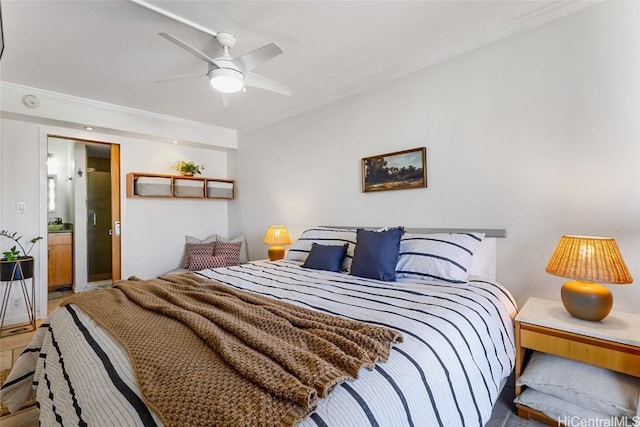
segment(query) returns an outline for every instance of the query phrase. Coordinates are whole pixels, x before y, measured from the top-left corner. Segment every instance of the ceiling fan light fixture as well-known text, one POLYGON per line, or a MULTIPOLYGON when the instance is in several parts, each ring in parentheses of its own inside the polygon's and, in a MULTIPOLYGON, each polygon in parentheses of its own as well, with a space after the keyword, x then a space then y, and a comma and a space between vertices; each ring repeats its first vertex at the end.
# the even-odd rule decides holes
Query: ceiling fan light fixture
POLYGON ((224 68, 217 68, 209 71, 208 75, 211 86, 217 91, 223 93, 235 93, 241 91, 244 87, 244 75, 240 72, 232 69, 224 68))
MULTIPOLYGON (((227 33, 217 33, 216 39, 223 48, 223 53, 218 58, 212 58, 189 44, 168 33, 159 33, 160 36, 184 50, 204 61, 208 64, 208 70, 206 75, 213 89, 221 93, 228 94, 244 91, 246 86, 255 87, 289 96, 293 93, 284 85, 251 72, 255 68, 261 64, 282 53, 282 49, 276 43, 271 43, 241 56, 234 58, 229 54, 229 49, 235 45, 235 37, 227 33)), ((188 74, 157 80, 157 82, 166 81, 180 78, 201 76, 203 74, 188 74)), ((143 0, 132 0, 136 2, 143 0)))

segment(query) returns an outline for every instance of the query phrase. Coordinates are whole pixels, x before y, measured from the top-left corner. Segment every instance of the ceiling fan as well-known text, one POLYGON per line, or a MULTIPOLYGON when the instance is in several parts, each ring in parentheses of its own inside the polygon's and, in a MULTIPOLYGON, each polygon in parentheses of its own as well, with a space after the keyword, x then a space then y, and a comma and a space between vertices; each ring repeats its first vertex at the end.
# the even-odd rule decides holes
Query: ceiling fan
POLYGON ((162 37, 207 63, 207 74, 187 74, 154 80, 158 82, 191 77, 207 76, 212 87, 223 94, 233 93, 244 90, 246 86, 255 87, 289 96, 293 93, 291 89, 282 84, 251 72, 256 67, 283 52, 281 48, 274 42, 239 57, 233 58, 229 53, 229 49, 235 45, 237 39, 231 34, 222 32, 216 33, 199 25, 149 3, 143 0, 130 0, 133 2, 153 11, 183 23, 213 36, 222 47, 224 51, 220 57, 212 58, 184 41, 168 33, 158 33, 162 37))
POLYGON ((292 91, 287 86, 251 72, 257 66, 282 53, 282 50, 275 42, 233 59, 229 53, 229 49, 235 45, 237 39, 230 33, 217 33, 216 38, 218 42, 223 48, 223 54, 216 58, 212 58, 180 39, 168 33, 159 33, 160 36, 171 42, 206 62, 208 66, 207 74, 188 74, 161 79, 155 81, 164 81, 182 78, 200 76, 207 76, 212 87, 216 90, 223 93, 235 93, 247 86, 255 87, 285 95, 291 95, 292 91))

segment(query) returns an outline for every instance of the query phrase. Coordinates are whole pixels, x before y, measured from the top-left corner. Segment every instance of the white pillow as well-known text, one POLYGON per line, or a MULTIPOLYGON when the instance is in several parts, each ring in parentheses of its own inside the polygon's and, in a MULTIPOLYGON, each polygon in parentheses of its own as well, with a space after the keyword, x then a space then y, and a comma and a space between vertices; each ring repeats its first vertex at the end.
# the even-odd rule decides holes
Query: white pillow
POLYGON ((304 262, 309 254, 313 243, 324 245, 333 245, 340 246, 346 243, 348 244, 346 255, 343 262, 343 270, 349 271, 353 258, 356 241, 357 231, 354 229, 334 229, 321 227, 305 230, 295 243, 293 244, 287 252, 285 259, 293 261, 299 261, 304 262))
POLYGON ((533 409, 543 413, 552 419, 557 421, 567 426, 626 426, 632 420, 622 421, 615 421, 616 417, 606 414, 598 413, 591 408, 583 407, 547 394, 528 388, 515 398, 514 402, 519 403, 533 409))
POLYGON ((233 238, 228 239, 218 235, 216 241, 219 242, 229 243, 240 242, 242 243, 240 251, 239 260, 240 264, 248 262, 248 253, 246 239, 244 234, 241 234, 233 238))
POLYGON ((448 282, 449 283, 466 283, 469 276, 469 269, 474 252, 484 237, 484 233, 451 233, 417 234, 410 233, 403 236, 400 242, 400 249, 396 271, 396 277, 448 282))
POLYGON ((496 281, 496 238, 485 237, 474 252, 469 269, 469 276, 479 277, 488 279, 492 281, 496 281))
POLYGON ((201 240, 195 237, 187 235, 185 237, 185 243, 194 243, 198 244, 205 243, 209 243, 216 242, 217 240, 217 236, 218 235, 214 234, 202 240, 201 240))
POLYGON ((598 367, 539 352, 534 352, 531 357, 522 376, 517 380, 517 385, 525 385, 543 393, 548 394, 585 408, 589 408, 597 412, 613 416, 635 416, 638 409, 638 404, 640 397, 640 379, 598 367))

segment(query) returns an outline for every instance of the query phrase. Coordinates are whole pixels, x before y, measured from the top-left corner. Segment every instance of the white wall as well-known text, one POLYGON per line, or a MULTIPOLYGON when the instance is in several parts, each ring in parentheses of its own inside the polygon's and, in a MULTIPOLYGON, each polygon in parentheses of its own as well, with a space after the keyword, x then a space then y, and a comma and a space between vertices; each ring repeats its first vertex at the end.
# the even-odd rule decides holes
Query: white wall
MULTIPOLYGON (((46 190, 46 166, 43 175, 40 169, 39 129, 31 124, 0 120, 0 221, 0 229, 18 233, 23 236, 21 241, 27 250, 29 245, 24 244, 34 237, 41 236, 40 218, 41 200, 40 190, 42 174, 46 190), (24 214, 16 214, 16 205, 17 201, 26 202, 27 210, 24 214)), ((5 325, 27 321, 27 317, 25 313, 24 302, 20 300, 20 307, 15 309, 12 303, 15 296, 21 296, 19 285, 15 284, 11 290, 9 308, 6 315, 5 325)), ((42 302, 43 295, 46 291, 46 269, 42 268, 40 263, 36 262, 34 266, 34 273, 37 283, 39 301, 38 308, 45 307, 44 312, 46 316, 46 301, 42 302)), ((0 238, 0 252, 12 246, 13 242, 5 238, 0 238)), ((44 244, 40 241, 29 255, 39 258, 40 248, 44 244)), ((0 291, 4 295, 6 283, 0 281, 0 291)), ((46 212, 46 193, 44 207, 46 212)))
MULTIPOLYGON (((202 239, 212 234, 226 235, 228 228, 227 201, 215 200, 129 198, 125 201, 126 216, 123 220, 123 236, 127 235, 127 248, 123 252, 123 279, 133 274, 143 278, 154 277, 171 269, 178 268, 184 253, 185 235, 191 235, 202 239)), ((206 150, 176 145, 164 145, 159 147, 157 143, 146 141, 138 141, 134 144, 126 144, 121 147, 121 165, 123 176, 128 172, 148 172, 176 174, 169 166, 178 159, 193 160, 206 166, 201 176, 227 178, 227 153, 223 151, 206 150)))
MULTIPOLYGON (((126 197, 126 172, 174 173, 170 166, 177 160, 193 160, 205 165, 203 176, 229 178, 227 154, 230 146, 235 146, 235 131, 214 128, 207 144, 207 126, 202 126, 188 132, 197 143, 192 145, 157 142, 156 140, 181 140, 181 127, 186 124, 178 118, 178 126, 172 126, 171 118, 165 117, 164 131, 151 123, 146 125, 152 131, 146 139, 144 133, 146 127, 137 122, 137 128, 132 130, 128 126, 136 116, 125 109, 108 118, 117 108, 86 100, 78 101, 87 115, 96 116, 116 127, 95 132, 79 131, 80 124, 70 123, 68 127, 55 126, 50 123, 65 123, 77 106, 74 98, 65 99, 73 108, 60 104, 58 109, 65 114, 64 121, 55 119, 55 109, 48 109, 47 114, 40 118, 32 112, 27 116, 19 111, 20 106, 13 98, 20 99, 20 94, 15 87, 3 88, 2 112, 5 117, 0 120, 0 228, 18 232, 27 240, 37 235, 46 236, 46 220, 47 134, 120 144, 121 164, 122 278, 134 275, 143 278, 153 277, 178 267, 183 255, 185 234, 203 238, 214 233, 228 235, 228 202, 224 200, 164 199, 130 199, 126 197), (27 201, 27 214, 16 214, 16 201, 27 201), (116 121, 123 114, 131 114, 128 120, 116 121), (136 137, 125 136, 128 132, 136 137), (12 102, 4 103, 6 97, 12 102)), ((32 253, 36 258, 37 291, 36 295, 39 317, 46 316, 47 249, 45 240, 32 253)), ((10 306, 5 324, 11 324, 26 320, 23 307, 16 309, 10 306)), ((38 90, 42 103, 58 102, 59 94, 49 99, 47 93, 38 90)), ((12 244, 3 237, 0 241, 0 250, 6 250, 12 244)), ((4 291, 5 283, 0 283, 0 292, 4 291)))
MULTIPOLYGON (((323 224, 506 228, 509 236, 498 244, 498 279, 512 291, 521 305, 531 295, 557 299, 563 279, 544 273, 545 266, 562 234, 605 235, 615 237, 636 281, 640 281, 640 52, 640 39, 636 23, 640 21, 640 2, 609 2, 596 5, 525 33, 505 39, 369 91, 257 131, 239 135, 238 169, 241 209, 253 259, 266 257, 266 247, 260 242, 268 224, 286 224, 295 238, 305 227, 323 224), (420 146, 427 146, 428 189, 361 194, 360 158, 420 146)), ((640 302, 639 283, 629 286, 612 286, 617 309, 636 310, 640 302)))

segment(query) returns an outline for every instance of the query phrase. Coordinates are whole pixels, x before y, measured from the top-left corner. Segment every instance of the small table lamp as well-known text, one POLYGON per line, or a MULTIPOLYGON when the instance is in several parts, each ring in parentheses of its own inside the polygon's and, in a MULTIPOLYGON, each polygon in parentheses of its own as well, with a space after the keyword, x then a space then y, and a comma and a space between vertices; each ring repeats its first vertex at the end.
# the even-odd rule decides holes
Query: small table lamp
POLYGON ((547 273, 575 280, 564 283, 561 289, 561 300, 566 310, 574 317, 586 320, 598 321, 606 317, 609 313, 613 304, 613 298, 609 289, 595 282, 613 284, 630 284, 633 280, 619 251, 617 244, 613 238, 577 236, 570 236, 564 235, 560 240, 546 268, 547 273))
POLYGON ((274 245, 269 248, 268 253, 269 259, 272 261, 283 259, 285 255, 285 249, 280 245, 290 245, 291 241, 286 227, 282 226, 269 226, 264 238, 263 243, 265 244, 274 245))

